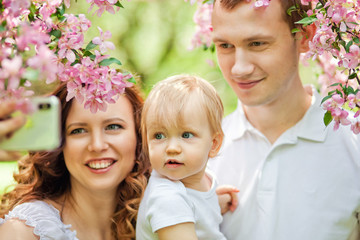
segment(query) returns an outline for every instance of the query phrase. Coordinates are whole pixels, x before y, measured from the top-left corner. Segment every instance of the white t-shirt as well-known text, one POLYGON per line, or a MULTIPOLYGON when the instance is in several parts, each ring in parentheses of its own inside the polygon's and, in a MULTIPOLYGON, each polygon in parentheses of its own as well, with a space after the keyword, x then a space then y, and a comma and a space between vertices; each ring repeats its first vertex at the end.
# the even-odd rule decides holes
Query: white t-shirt
POLYGON ((324 111, 320 108, 321 96, 314 92, 311 106, 301 121, 281 135, 274 144, 270 144, 266 137, 251 125, 247 120, 244 114, 240 103, 236 111, 224 119, 223 126, 225 137, 222 147, 217 157, 209 160, 208 166, 216 175, 220 184, 231 184, 240 189, 239 195, 239 205, 234 213, 226 213, 221 227, 222 231, 229 240, 344 240, 348 238, 352 230, 356 225, 355 211, 360 205, 360 136, 352 133, 348 126, 341 126, 338 131, 333 131, 332 126, 325 127, 323 121, 324 111))
POLYGON ((60 217, 59 212, 56 208, 50 205, 43 201, 35 201, 23 203, 17 206, 11 211, 6 215, 4 219, 0 219, 0 225, 10 219, 15 219, 24 220, 25 224, 35 229, 33 231, 35 235, 40 237, 40 240, 79 240, 76 236, 76 231, 71 231, 71 225, 66 225, 62 222, 60 217))
POLYGON ((136 240, 151 240, 158 239, 156 231, 162 228, 182 223, 191 222, 195 223, 195 229, 199 240, 225 240, 224 236, 220 231, 219 226, 222 220, 217 196, 215 192, 216 186, 216 182, 213 174, 206 172, 212 179, 212 184, 211 189, 207 192, 202 192, 187 188, 179 181, 172 181, 164 177, 160 176, 157 172, 153 170, 140 205, 137 219, 136 232, 136 240))

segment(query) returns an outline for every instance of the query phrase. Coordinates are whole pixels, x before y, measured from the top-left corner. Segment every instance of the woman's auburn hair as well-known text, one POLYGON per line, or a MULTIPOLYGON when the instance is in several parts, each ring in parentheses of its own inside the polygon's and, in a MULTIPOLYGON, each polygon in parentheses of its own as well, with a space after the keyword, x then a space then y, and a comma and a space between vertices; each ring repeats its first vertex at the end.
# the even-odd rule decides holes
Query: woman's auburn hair
MULTIPOLYGON (((62 151, 65 140, 65 123, 73 100, 66 101, 67 92, 66 83, 61 83, 59 87, 51 94, 59 97, 61 104, 61 134, 62 138, 60 147, 53 151, 47 152, 33 152, 28 154, 18 161, 18 173, 14 173, 14 178, 16 183, 12 190, 6 192, 1 196, 0 209, 0 217, 3 218, 11 210, 16 206, 22 203, 37 200, 55 200, 70 193, 70 175, 66 167, 62 151)), ((116 209, 112 217, 112 233, 115 239, 135 239, 135 229, 139 205, 150 174, 150 164, 146 154, 145 156, 142 151, 142 139, 140 127, 141 115, 143 100, 137 87, 126 87, 124 94, 132 104, 137 138, 136 155, 135 165, 130 173, 119 186, 116 197, 117 203, 116 209)))

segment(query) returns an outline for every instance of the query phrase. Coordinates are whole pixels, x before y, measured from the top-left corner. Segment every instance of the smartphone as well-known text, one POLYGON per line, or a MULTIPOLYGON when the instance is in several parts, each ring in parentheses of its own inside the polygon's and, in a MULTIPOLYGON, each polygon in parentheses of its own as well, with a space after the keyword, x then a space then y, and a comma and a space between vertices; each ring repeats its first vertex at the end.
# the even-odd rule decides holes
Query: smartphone
POLYGON ((0 142, 0 149, 12 151, 33 151, 52 150, 59 147, 61 139, 60 106, 60 100, 55 96, 50 96, 48 97, 35 97, 31 98, 31 102, 35 110, 32 114, 26 115, 27 121, 21 128, 14 132, 11 137, 0 142))

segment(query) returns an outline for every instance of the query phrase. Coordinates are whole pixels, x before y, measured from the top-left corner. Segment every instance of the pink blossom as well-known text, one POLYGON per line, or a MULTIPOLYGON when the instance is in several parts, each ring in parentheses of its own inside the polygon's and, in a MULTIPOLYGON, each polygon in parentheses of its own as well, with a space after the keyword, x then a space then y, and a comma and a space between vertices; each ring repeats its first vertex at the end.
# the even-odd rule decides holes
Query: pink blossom
POLYGON ((67 32, 59 39, 58 46, 59 48, 58 55, 63 58, 65 57, 71 63, 75 61, 76 57, 74 51, 73 53, 73 49, 75 50, 80 48, 83 44, 84 38, 83 34, 79 34, 75 32, 67 32))
POLYGON ((254 4, 254 7, 258 8, 263 7, 267 7, 269 4, 270 0, 256 0, 254 4))
POLYGON ((191 44, 191 49, 205 45, 205 46, 209 47, 212 43, 211 35, 212 33, 211 18, 211 14, 213 9, 213 5, 209 4, 202 4, 200 3, 197 10, 194 15, 193 19, 196 25, 196 31, 192 39, 191 44))
POLYGON ((15 109, 20 111, 26 114, 30 114, 34 112, 35 111, 35 107, 28 98, 22 98, 24 99, 19 99, 17 100, 15 109))
POLYGON ((46 30, 44 28, 43 24, 39 21, 35 21, 32 25, 26 24, 28 23, 23 23, 21 24, 20 33, 15 39, 19 50, 22 51, 28 49, 30 44, 36 45, 40 45, 49 43, 50 42, 50 38, 48 34, 46 34, 46 30))
POLYGON ((116 13, 115 12, 115 8, 117 10, 119 10, 119 7, 116 7, 115 4, 119 1, 117 0, 87 0, 87 2, 91 4, 91 7, 89 9, 89 13, 95 5, 99 8, 93 13, 96 13, 98 17, 102 17, 101 16, 105 10, 112 14, 116 13))
POLYGON ((42 79, 46 79, 46 83, 48 84, 53 82, 56 80, 57 68, 56 61, 56 57, 53 51, 50 50, 47 46, 43 45, 41 45, 38 50, 36 55, 35 56, 28 59, 27 64, 31 67, 35 69, 38 69, 42 78, 42 79))
POLYGON ((8 83, 7 88, 10 89, 15 89, 19 87, 20 79, 24 71, 22 68, 22 57, 20 56, 16 56, 12 59, 3 59, 1 63, 2 69, 0 79, 8 79, 8 83))
POLYGON ((351 129, 355 134, 359 134, 360 132, 360 121, 359 120, 355 121, 355 122, 351 124, 351 129))
POLYGON ((108 41, 104 41, 107 39, 111 38, 112 35, 111 34, 109 31, 103 32, 101 28, 99 26, 98 28, 100 32, 100 37, 95 37, 92 41, 94 44, 99 45, 100 51, 102 53, 104 53, 108 50, 106 49, 111 49, 111 50, 115 49, 115 45, 112 42, 108 41))
POLYGON ((358 108, 359 108, 359 109, 355 114, 354 116, 355 118, 359 116, 360 113, 360 91, 358 91, 355 96, 355 94, 349 94, 348 97, 348 104, 349 108, 353 109, 358 108))
POLYGON ((75 81, 69 81, 67 84, 67 88, 68 92, 67 94, 66 101, 70 101, 74 96, 78 102, 81 103, 84 101, 85 90, 82 88, 81 84, 79 84, 75 81))
POLYGON ((308 4, 312 2, 312 0, 301 0, 301 4, 306 5, 310 5, 308 4))
POLYGON ((28 9, 30 6, 30 0, 4 0, 3 3, 7 9, 11 10, 12 13, 14 17, 19 17, 24 9, 28 9))
POLYGON ((91 109, 89 110, 93 113, 95 113, 99 110, 106 112, 107 106, 104 101, 103 102, 102 96, 95 92, 96 93, 94 93, 87 97, 87 99, 84 105, 85 110, 86 109, 91 109))

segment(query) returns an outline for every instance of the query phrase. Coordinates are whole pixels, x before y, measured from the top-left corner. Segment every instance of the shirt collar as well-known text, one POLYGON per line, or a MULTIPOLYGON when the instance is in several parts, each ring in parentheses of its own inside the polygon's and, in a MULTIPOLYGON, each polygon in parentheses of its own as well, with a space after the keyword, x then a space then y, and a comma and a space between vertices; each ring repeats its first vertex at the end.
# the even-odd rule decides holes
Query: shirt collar
POLYGON ((304 116, 295 126, 295 132, 298 137, 314 141, 321 142, 325 140, 328 129, 324 124, 323 119, 325 112, 321 106, 321 99, 322 99, 320 95, 317 91, 313 85, 312 87, 312 92, 313 92, 311 105, 307 111, 304 116))
MULTIPOLYGON (((328 129, 323 122, 324 111, 321 107, 321 97, 313 85, 312 87, 312 97, 311 104, 309 108, 302 119, 293 127, 288 130, 294 132, 290 135, 294 135, 300 138, 306 139, 319 142, 323 142, 325 140, 328 129)), ((236 128, 228 135, 230 139, 235 140, 241 138, 247 131, 255 133, 262 135, 257 129, 253 127, 247 119, 242 106, 241 102, 238 100, 237 108, 233 114, 235 114, 234 119, 237 123, 231 125, 236 128)))

